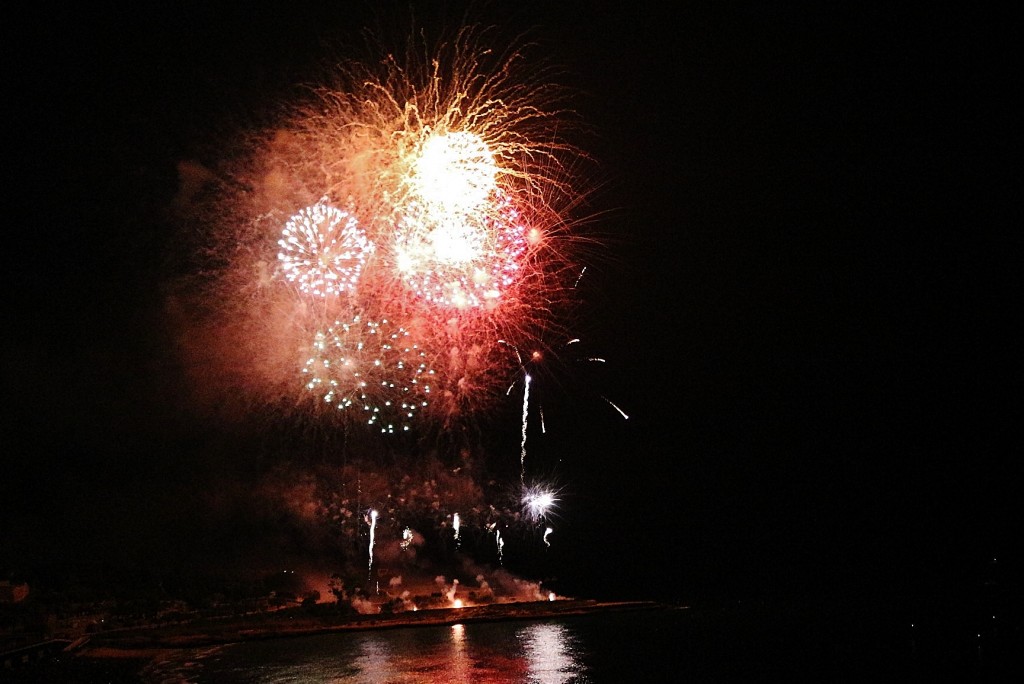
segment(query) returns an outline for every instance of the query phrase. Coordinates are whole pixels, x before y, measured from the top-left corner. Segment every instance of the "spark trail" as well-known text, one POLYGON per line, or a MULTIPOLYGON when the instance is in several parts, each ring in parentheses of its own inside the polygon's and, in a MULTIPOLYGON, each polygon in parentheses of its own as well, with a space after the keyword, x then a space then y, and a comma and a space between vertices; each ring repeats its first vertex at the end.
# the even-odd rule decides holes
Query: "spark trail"
POLYGON ((521 435, 520 452, 521 468, 520 472, 521 480, 521 485, 525 480, 525 467, 526 451, 527 429, 529 406, 529 391, 531 378, 528 374, 524 376, 524 389, 522 413, 521 424, 521 435))
POLYGON ((630 418, 623 410, 610 400, 602 395, 601 398, 607 403, 623 417, 623 419, 627 420, 630 418))
POLYGON ((370 509, 368 517, 368 521, 370 526, 369 535, 368 558, 368 571, 372 573, 373 559, 373 554, 375 542, 375 532, 378 513, 375 509, 370 509))

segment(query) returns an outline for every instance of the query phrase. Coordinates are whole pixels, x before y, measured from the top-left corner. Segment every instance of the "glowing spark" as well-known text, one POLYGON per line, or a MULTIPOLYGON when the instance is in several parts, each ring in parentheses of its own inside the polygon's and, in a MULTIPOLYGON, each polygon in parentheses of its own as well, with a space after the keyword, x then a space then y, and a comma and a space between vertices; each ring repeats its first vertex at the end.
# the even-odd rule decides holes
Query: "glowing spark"
POLYGON ((375 543, 375 530, 378 512, 372 508, 369 513, 369 520, 370 526, 369 541, 368 556, 369 554, 368 569, 372 572, 373 556, 373 551, 375 543))
POLYGON ((500 530, 495 529, 495 534, 497 549, 499 563, 501 563, 503 558, 503 550, 504 542, 501 536, 500 530))
POLYGON ((618 406, 602 395, 601 398, 620 414, 623 418, 628 420, 629 416, 620 408, 618 406))
POLYGON ((460 515, 456 512, 453 516, 453 522, 454 538, 457 545, 460 540, 460 515))
POLYGON ((485 203, 497 186, 496 178, 498 169, 490 149, 480 136, 470 132, 454 132, 444 135, 433 135, 425 141, 413 166, 412 184, 419 198, 426 203, 434 214, 463 213, 476 210, 485 203))
POLYGON ((408 549, 412 542, 414 537, 413 533, 409 527, 405 527, 403 531, 403 539, 400 545, 403 550, 408 549))
POLYGON ((287 221, 278 244, 281 249, 277 256, 286 279, 297 284, 301 292, 324 297, 352 290, 358 281, 368 255, 373 252, 374 247, 360 228, 354 216, 332 206, 320 203, 301 210, 287 221))
POLYGON ((512 349, 516 356, 518 362, 521 367, 523 364, 522 358, 518 349, 516 346, 503 339, 498 339, 497 343, 502 345, 507 346, 512 349))
POLYGON ((586 266, 584 266, 581 271, 574 284, 574 288, 578 287, 579 283, 581 280, 586 271, 586 266))
POLYGON ((543 540, 545 544, 549 547, 551 546, 550 542, 548 540, 548 536, 553 532, 553 528, 549 527, 547 527, 543 536, 543 540))

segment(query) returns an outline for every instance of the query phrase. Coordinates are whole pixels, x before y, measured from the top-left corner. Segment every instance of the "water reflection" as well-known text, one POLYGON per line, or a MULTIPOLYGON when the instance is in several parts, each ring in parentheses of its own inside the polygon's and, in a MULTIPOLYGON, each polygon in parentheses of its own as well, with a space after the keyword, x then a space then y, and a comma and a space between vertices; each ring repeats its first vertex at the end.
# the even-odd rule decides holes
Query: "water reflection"
POLYGON ((580 665, 574 658, 574 641, 571 633, 565 625, 554 623, 538 623, 526 626, 517 633, 519 640, 523 643, 529 677, 529 681, 541 684, 564 684, 580 674, 580 665))
POLYGON ((379 634, 368 633, 361 636, 358 648, 358 654, 354 662, 355 667, 358 673, 357 679, 346 679, 338 681, 376 682, 398 681, 399 672, 394 665, 395 658, 387 641, 381 639, 379 634))
POLYGON ((564 684, 587 681, 583 638, 567 625, 540 621, 535 623, 473 623, 439 627, 328 635, 229 645, 211 652, 184 651, 145 678, 147 682, 175 682, 231 684, 238 682, 271 684, 329 682, 333 684, 405 683, 424 684, 467 682, 486 684, 564 684))
POLYGON ((465 629, 465 625, 461 624, 456 624, 451 627, 451 673, 453 681, 471 681, 470 677, 472 665, 472 662, 467 650, 465 629))

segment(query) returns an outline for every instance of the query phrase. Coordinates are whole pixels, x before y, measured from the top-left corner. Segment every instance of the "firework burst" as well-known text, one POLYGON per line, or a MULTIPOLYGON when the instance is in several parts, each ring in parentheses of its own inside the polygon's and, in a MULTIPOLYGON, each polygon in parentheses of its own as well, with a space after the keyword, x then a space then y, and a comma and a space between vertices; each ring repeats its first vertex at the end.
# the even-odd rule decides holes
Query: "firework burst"
POLYGON ((523 487, 521 497, 522 513, 527 520, 535 522, 544 520, 555 511, 560 500, 556 490, 543 483, 538 483, 523 487))
POLYGON ((319 296, 337 295, 355 288, 367 257, 373 250, 373 244, 369 241, 352 214, 324 203, 320 203, 301 210, 288 220, 278 241, 281 250, 277 256, 286 279, 296 283, 301 292, 319 296))
POLYGON ((503 295, 517 282, 520 272, 525 269, 522 258, 528 247, 527 235, 528 229, 508 198, 503 196, 488 205, 489 212, 466 212, 432 213, 415 204, 411 205, 399 221, 395 247, 396 265, 404 281, 416 296, 427 302, 461 309, 485 306, 492 309, 498 306, 503 295))
POLYGON ((369 58, 340 58, 295 91, 293 100, 275 103, 273 119, 238 136, 235 149, 217 151, 218 165, 202 175, 207 187, 190 206, 190 225, 201 235, 174 290, 178 319, 191 327, 181 335, 184 358, 209 392, 211 374, 225 377, 231 400, 318 419, 329 412, 349 423, 387 432, 415 430, 421 434, 475 434, 466 428, 508 400, 503 390, 522 369, 500 340, 528 348, 566 327, 580 246, 588 242, 576 232, 585 193, 578 188, 588 156, 565 134, 586 132, 570 105, 570 91, 558 84, 560 69, 535 54, 536 45, 503 38, 496 28, 465 27, 435 39, 418 29, 404 46, 386 45, 368 33, 369 58))
POLYGON ((431 379, 435 373, 426 365, 425 354, 411 338, 409 331, 386 320, 379 322, 362 320, 358 315, 350 323, 337 321, 324 332, 317 332, 312 347, 312 354, 301 370, 308 378, 306 389, 337 409, 360 413, 366 424, 378 426, 382 432, 408 431, 413 418, 428 405, 431 379))

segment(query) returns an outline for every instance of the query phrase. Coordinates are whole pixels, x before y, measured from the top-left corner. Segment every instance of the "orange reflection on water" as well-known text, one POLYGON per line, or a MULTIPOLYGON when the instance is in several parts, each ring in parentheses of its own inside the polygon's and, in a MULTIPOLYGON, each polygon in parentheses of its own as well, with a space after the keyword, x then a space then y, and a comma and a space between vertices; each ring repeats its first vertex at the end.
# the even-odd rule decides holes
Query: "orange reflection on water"
POLYGON ((231 684, 311 684, 323 682, 334 684, 449 684, 465 682, 476 684, 567 684, 572 681, 582 681, 587 672, 585 648, 578 633, 564 624, 542 622, 462 623, 443 628, 416 628, 315 636, 303 639, 245 643, 230 647, 220 647, 201 657, 193 651, 183 651, 183 661, 165 663, 159 677, 148 681, 216 681, 231 684), (196 660, 202 660, 204 680, 197 680, 196 660))
POLYGON ((471 676, 472 672, 472 661, 467 651, 465 628, 464 624, 456 624, 451 626, 451 655, 450 660, 451 664, 450 671, 452 675, 452 681, 468 682, 473 681, 471 676))

